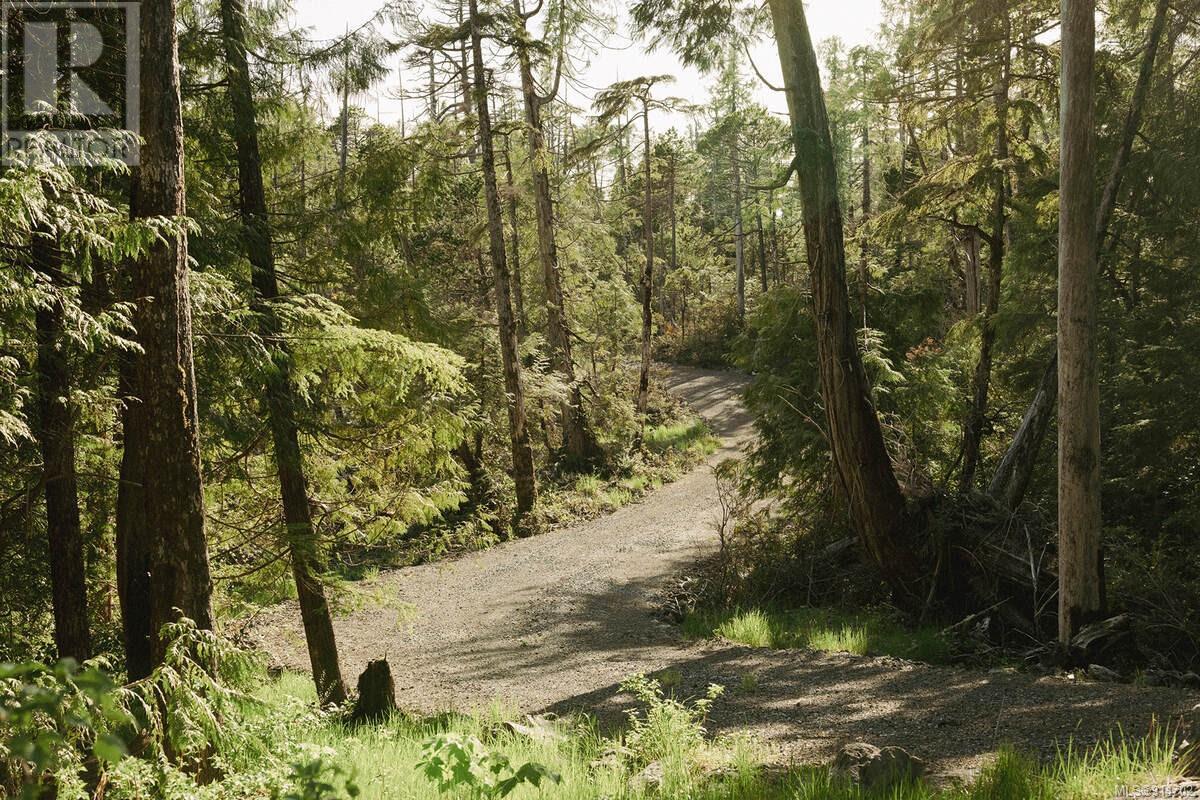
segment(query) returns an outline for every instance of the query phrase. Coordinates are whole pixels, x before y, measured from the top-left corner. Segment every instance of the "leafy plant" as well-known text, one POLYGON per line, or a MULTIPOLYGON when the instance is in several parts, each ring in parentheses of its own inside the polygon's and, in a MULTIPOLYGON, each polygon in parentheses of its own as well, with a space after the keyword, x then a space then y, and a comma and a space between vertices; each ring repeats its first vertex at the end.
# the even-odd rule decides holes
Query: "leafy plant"
POLYGON ((320 758, 293 764, 291 777, 292 789, 277 796, 277 800, 337 800, 359 797, 360 791, 352 776, 339 767, 328 763, 320 758))
POLYGON ((444 793, 461 789, 469 790, 473 796, 483 798, 505 797, 523 783, 539 788, 543 780, 558 784, 561 778, 540 763, 528 762, 514 769, 509 759, 502 754, 489 752, 478 738, 454 733, 443 733, 431 738, 425 742, 417 768, 444 793))
POLYGON ((40 798, 47 778, 52 775, 63 797, 67 795, 71 786, 80 782, 80 774, 90 756, 103 765, 115 763, 127 754, 126 742, 116 731, 133 723, 133 718, 118 699, 116 683, 97 666, 80 667, 74 660, 64 659, 51 668, 40 664, 0 664, 0 791, 19 791, 22 798, 40 798))
POLYGON ((629 727, 625 740, 625 746, 636 763, 643 765, 657 761, 685 759, 703 747, 706 732, 704 725, 714 703, 724 692, 724 687, 716 684, 709 685, 704 696, 690 704, 665 695, 661 681, 639 674, 624 681, 620 686, 623 690, 632 694, 644 705, 644 709, 628 711, 629 727))

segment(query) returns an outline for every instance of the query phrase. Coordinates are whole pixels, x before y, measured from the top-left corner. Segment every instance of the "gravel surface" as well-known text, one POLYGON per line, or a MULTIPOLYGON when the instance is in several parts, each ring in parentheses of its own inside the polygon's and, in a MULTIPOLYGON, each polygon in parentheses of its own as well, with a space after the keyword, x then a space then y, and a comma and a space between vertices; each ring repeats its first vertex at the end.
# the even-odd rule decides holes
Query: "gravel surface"
MULTIPOLYGON (((385 656, 391 661, 400 707, 422 712, 476 709, 498 701, 522 712, 585 710, 613 722, 631 703, 617 685, 631 674, 669 669, 680 673, 680 694, 700 694, 708 683, 724 683, 728 691, 716 704, 709 727, 713 733, 746 733, 760 742, 776 761, 790 763, 824 761, 850 740, 901 746, 927 761, 942 776, 968 775, 1005 742, 1048 755, 1072 737, 1078 745, 1098 741, 1119 727, 1132 736, 1192 709, 1200 697, 1176 690, 1083 682, 1011 672, 956 669, 842 654, 758 650, 721 643, 684 641, 675 627, 654 618, 655 598, 669 580, 715 549, 719 505, 709 465, 606 517, 454 560, 397 570, 378 577, 374 591, 390 600, 349 613, 335 622, 344 671, 350 683, 371 659, 385 656), (754 692, 741 689, 746 675, 754 675, 754 692)), ((751 420, 738 399, 743 379, 729 373, 672 367, 665 382, 708 420, 723 444, 710 463, 736 454, 753 433, 751 420)), ((305 670, 308 665, 297 607, 287 603, 260 616, 251 635, 279 666, 305 670)))

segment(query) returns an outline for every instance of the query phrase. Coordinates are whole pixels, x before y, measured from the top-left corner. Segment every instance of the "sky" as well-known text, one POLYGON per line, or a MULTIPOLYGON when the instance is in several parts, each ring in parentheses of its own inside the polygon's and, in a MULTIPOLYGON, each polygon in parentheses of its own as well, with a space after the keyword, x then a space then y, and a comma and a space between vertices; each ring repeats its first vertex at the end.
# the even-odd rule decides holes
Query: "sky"
MULTIPOLYGON (((674 54, 666 50, 650 52, 644 43, 633 37, 623 3, 614 3, 618 29, 608 38, 606 49, 593 56, 579 75, 580 85, 565 88, 564 100, 587 108, 592 91, 586 87, 603 87, 617 81, 644 75, 670 74, 676 79, 665 93, 694 102, 705 102, 712 80, 694 70, 682 68, 674 54)), ((882 21, 882 0, 810 0, 805 5, 815 44, 837 36, 849 47, 872 42, 882 21)), ((311 36, 318 39, 332 39, 359 25, 374 14, 383 0, 294 0, 293 24, 310 29, 311 36)), ((402 76, 398 73, 402 56, 397 56, 393 70, 387 79, 369 93, 357 96, 354 102, 382 122, 392 124, 399 122, 403 104, 406 117, 411 119, 420 112, 422 103, 411 99, 406 102, 397 96, 402 76)), ((752 51, 753 60, 767 79, 777 85, 781 82, 773 43, 765 42, 752 51)), ((786 103, 782 95, 765 87, 750 71, 746 72, 755 85, 758 101, 775 113, 786 114, 786 103)), ((665 117, 654 121, 657 129, 684 124, 682 117, 665 117)), ((403 75, 411 89, 422 77, 410 67, 403 75)))

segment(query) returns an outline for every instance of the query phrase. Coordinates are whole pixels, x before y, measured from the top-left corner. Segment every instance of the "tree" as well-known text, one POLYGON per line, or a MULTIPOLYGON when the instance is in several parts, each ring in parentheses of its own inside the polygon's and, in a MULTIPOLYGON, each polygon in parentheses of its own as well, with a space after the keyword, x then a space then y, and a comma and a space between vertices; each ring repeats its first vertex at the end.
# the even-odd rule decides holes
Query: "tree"
POLYGON ((268 353, 265 380, 265 403, 279 480, 287 542, 318 697, 321 701, 340 705, 346 698, 331 615, 316 566, 318 537, 313 524, 296 416, 296 394, 291 377, 292 357, 283 335, 283 327, 272 306, 280 295, 258 143, 258 123, 247 56, 245 7, 243 0, 221 0, 221 16, 238 166, 239 208, 245 249, 249 260, 259 332, 268 353))
MULTIPOLYGON (((1056 353, 1047 366, 1042 380, 1004 457, 989 486, 989 494, 1009 508, 1015 508, 1022 502, 1030 482, 1037 457, 1057 407, 1058 393, 1058 361, 1056 353)), ((1169 0, 1158 0, 1148 33, 1136 81, 1125 117, 1117 147, 1096 215, 1096 242, 1098 263, 1105 255, 1108 230, 1149 94, 1156 59, 1166 25, 1169 0)))
POLYGON ((919 557, 906 538, 906 505, 894 473, 863 368, 849 305, 842 217, 832 143, 816 59, 800 0, 770 0, 769 4, 787 96, 795 158, 784 181, 794 171, 800 175, 804 227, 816 324, 821 392, 824 401, 833 460, 853 521, 867 553, 899 595, 910 597, 922 575, 919 557))
POLYGON ((511 298, 511 279, 506 258, 502 211, 498 188, 493 138, 488 99, 488 85, 482 50, 483 20, 479 12, 477 0, 469 0, 469 33, 473 64, 473 88, 478 124, 490 247, 505 387, 507 395, 514 482, 517 496, 516 525, 519 533, 528 532, 526 524, 536 502, 537 486, 532 449, 530 443, 521 363, 519 355, 516 325, 511 298))
MULTIPOLYGON (((583 405, 582 387, 576 371, 572 353, 571 333, 567 318, 558 253, 549 169, 550 160, 544 144, 543 108, 557 97, 563 69, 566 42, 561 38, 557 45, 558 55, 550 88, 543 93, 539 91, 534 79, 532 49, 525 26, 528 15, 523 11, 521 0, 513 0, 513 7, 518 23, 517 52, 533 186, 538 239, 538 255, 545 287, 548 337, 553 367, 570 386, 569 400, 562 407, 560 417, 563 433, 563 454, 565 463, 576 469, 585 468, 595 463, 600 454, 596 438, 588 423, 583 405)), ((558 5, 560 37, 565 37, 564 2, 558 5)))
POLYGON ((639 379, 636 404, 639 417, 639 444, 644 436, 645 420, 649 402, 650 371, 652 360, 654 267, 654 235, 652 145, 650 125, 650 112, 652 108, 664 108, 665 104, 652 98, 654 86, 674 80, 669 75, 641 77, 613 84, 600 93, 595 100, 601 125, 607 126, 634 107, 640 112, 619 130, 623 134, 628 125, 640 118, 643 131, 643 199, 642 216, 645 262, 639 281, 639 293, 642 309, 639 379))
POLYGON ((57 237, 47 230, 35 230, 30 242, 33 266, 53 288, 56 297, 36 311, 39 418, 39 435, 43 464, 43 477, 54 615, 54 636, 59 658, 87 659, 92 655, 87 598, 86 570, 77 491, 74 408, 64 325, 65 302, 61 294, 67 290, 63 266, 63 256, 57 237))
POLYGON ((1059 272, 1058 372, 1059 378, 1059 641, 1066 647, 1081 626, 1093 620, 1102 612, 1100 470, 1100 429, 1097 337, 1098 266, 1096 244, 1096 203, 1094 194, 1095 6, 1093 0, 1062 0, 1062 55, 1060 101, 1059 272))
MULTIPOLYGON (((987 239, 989 247, 988 291, 980 335, 980 349, 972 384, 972 398, 964 428, 962 471, 960 477, 960 491, 967 492, 972 490, 979 461, 987 411, 996 341, 996 326, 1000 303, 1007 231, 1009 184, 1007 163, 1009 158, 1009 139, 1008 126, 1011 73, 1011 29, 1007 4, 1003 2, 995 18, 998 26, 1001 51, 994 88, 993 105, 995 111, 994 176, 994 191, 991 232, 987 239)), ((971 270, 974 274, 976 301, 978 292, 976 232, 972 231, 971 270)))
MULTIPOLYGON (((148 598, 130 595, 123 596, 123 613, 137 615, 141 611, 131 606, 148 600, 152 665, 161 662, 166 644, 157 636, 163 625, 184 615, 203 629, 212 628, 211 582, 206 541, 197 400, 193 360, 186 232, 165 233, 134 265, 134 290, 139 301, 135 319, 142 353, 136 360, 136 391, 141 403, 142 430, 125 444, 138 448, 131 454, 138 464, 129 471, 142 477, 141 500, 137 515, 143 527, 126 531, 140 542, 125 542, 125 552, 148 552, 148 598)), ((144 138, 134 215, 139 218, 162 217, 177 219, 184 215, 183 139, 175 0, 150 0, 141 5, 141 133, 144 138)), ((141 564, 123 558, 124 585, 136 585, 141 564)))

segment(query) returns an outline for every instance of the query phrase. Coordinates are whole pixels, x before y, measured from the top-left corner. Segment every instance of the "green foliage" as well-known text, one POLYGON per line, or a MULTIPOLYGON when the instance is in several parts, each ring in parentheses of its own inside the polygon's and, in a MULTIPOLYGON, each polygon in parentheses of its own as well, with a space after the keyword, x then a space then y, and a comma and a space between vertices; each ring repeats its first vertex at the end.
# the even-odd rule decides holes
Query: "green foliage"
POLYGON ((282 793, 276 795, 277 800, 342 800, 342 798, 357 798, 361 792, 351 776, 347 776, 341 768, 319 758, 293 765, 289 780, 291 787, 282 793))
POLYGON ((444 793, 464 789, 474 797, 487 798, 506 797, 522 784, 540 787, 543 781, 558 784, 561 778, 541 764, 528 761, 515 769, 506 756, 488 751, 480 740, 472 736, 463 736, 453 733, 444 733, 430 738, 423 747, 421 761, 415 766, 444 793))
POLYGON ((81 667, 69 658, 50 668, 36 663, 0 664, 0 789, 18 791, 21 798, 39 798, 43 791, 43 776, 53 775, 63 795, 82 792, 84 785, 82 775, 89 757, 94 757, 99 765, 114 765, 127 755, 127 745, 120 732, 134 726, 135 718, 121 701, 116 685, 105 671, 97 666, 81 667))
POLYGON ((622 681, 621 688, 635 697, 645 708, 628 711, 628 729, 624 738, 624 744, 635 764, 644 766, 653 762, 664 762, 672 767, 678 767, 695 758, 705 742, 705 722, 714 703, 724 692, 724 686, 711 684, 703 696, 689 703, 665 695, 660 681, 643 675, 637 675, 622 681))

